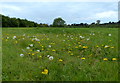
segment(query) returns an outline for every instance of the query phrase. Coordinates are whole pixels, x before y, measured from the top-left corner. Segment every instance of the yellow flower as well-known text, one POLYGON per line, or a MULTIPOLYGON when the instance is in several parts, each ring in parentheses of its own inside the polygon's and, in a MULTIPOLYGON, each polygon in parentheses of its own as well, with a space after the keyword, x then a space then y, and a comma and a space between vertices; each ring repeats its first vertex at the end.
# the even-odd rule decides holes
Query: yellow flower
POLYGON ((48 69, 44 69, 44 71, 42 71, 42 74, 48 74, 48 69))
POLYGON ((46 39, 49 40, 49 38, 46 39))
POLYGON ((55 52, 56 50, 55 49, 51 50, 55 52))
POLYGON ((38 56, 41 58, 43 56, 38 56))
POLYGON ((8 41, 8 39, 5 40, 8 41))
POLYGON ((33 52, 32 55, 35 55, 33 52))
POLYGON ((29 50, 32 51, 32 49, 29 50))
POLYGON ((115 47, 111 47, 109 48, 113 48, 115 47))
POLYGON ((85 60, 85 57, 80 58, 83 60, 85 60))
POLYGON ((72 55, 73 55, 73 53, 69 54, 72 55))
POLYGON ((83 46, 83 48, 89 48, 87 46, 83 46))
POLYGON ((30 55, 32 53, 27 53, 30 55))
POLYGON ((15 43, 18 43, 18 41, 15 41, 15 43))
POLYGON ((117 58, 112 58, 113 61, 117 60, 117 58))
POLYGON ((104 62, 105 61, 109 60, 107 58, 103 58, 104 62))
POLYGON ((39 42, 38 42, 39 44, 41 43, 39 42))
POLYGON ((100 47, 98 45, 95 47, 100 47))
POLYGON ((71 53, 71 51, 68 51, 68 53, 71 53))
POLYGON ((77 48, 78 48, 78 46, 74 47, 77 48))
POLYGON ((61 62, 64 60, 60 59, 58 60, 61 62))
POLYGON ((43 48, 42 50, 44 50, 43 48))
POLYGON ((79 45, 80 48, 82 45, 79 45))

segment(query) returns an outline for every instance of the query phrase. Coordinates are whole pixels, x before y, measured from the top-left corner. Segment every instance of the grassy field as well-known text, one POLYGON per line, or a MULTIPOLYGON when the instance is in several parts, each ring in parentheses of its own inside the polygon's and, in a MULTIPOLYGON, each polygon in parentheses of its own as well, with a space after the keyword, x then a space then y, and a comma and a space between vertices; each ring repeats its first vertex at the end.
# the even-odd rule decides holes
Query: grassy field
POLYGON ((118 29, 116 28, 64 28, 47 28, 33 29, 35 28, 28 29, 30 28, 22 29, 12 28, 8 29, 4 28, 2 30, 2 76, 2 80, 5 81, 118 81, 118 29))

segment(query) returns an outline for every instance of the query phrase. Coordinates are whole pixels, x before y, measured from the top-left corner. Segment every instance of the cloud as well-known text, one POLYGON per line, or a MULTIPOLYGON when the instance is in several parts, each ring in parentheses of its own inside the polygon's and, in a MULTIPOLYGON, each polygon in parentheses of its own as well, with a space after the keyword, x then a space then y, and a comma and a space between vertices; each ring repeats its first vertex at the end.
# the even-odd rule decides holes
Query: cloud
POLYGON ((22 9, 18 7, 13 5, 4 4, 0 4, 0 8, 2 9, 6 9, 11 10, 20 11, 22 9))
POLYGON ((117 11, 104 11, 106 12, 97 13, 95 16, 95 18, 112 18, 110 17, 114 18, 112 17, 117 17, 118 13, 117 11))

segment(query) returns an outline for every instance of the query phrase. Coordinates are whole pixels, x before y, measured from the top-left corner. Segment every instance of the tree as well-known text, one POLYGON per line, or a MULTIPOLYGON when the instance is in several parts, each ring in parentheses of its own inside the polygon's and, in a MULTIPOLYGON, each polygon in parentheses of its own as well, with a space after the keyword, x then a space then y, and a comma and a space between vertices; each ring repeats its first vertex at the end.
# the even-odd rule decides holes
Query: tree
POLYGON ((95 21, 98 23, 96 24, 100 24, 100 20, 95 21))
POLYGON ((53 26, 56 27, 64 27, 65 25, 65 21, 61 18, 56 18, 55 20, 54 18, 53 26))

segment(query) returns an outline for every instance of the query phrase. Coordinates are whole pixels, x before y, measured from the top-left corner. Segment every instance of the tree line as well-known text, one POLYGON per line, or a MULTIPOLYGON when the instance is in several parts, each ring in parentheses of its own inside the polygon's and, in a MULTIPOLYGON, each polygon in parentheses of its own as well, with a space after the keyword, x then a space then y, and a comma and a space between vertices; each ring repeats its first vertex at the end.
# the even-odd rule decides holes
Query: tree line
POLYGON ((55 18, 52 24, 50 25, 43 23, 37 23, 33 21, 30 21, 26 19, 14 18, 10 18, 9 16, 5 16, 0 14, 0 15, 2 18, 2 27, 69 27, 67 28, 71 27, 69 28, 74 27, 72 28, 79 27, 79 28, 82 27, 88 28, 93 27, 91 28, 98 27, 103 27, 114 28, 118 28, 118 27, 120 23, 120 21, 116 22, 112 22, 100 24, 100 20, 97 20, 96 23, 94 22, 90 24, 85 23, 81 23, 77 24, 76 23, 72 24, 66 24, 65 20, 64 20, 61 18, 55 18))

